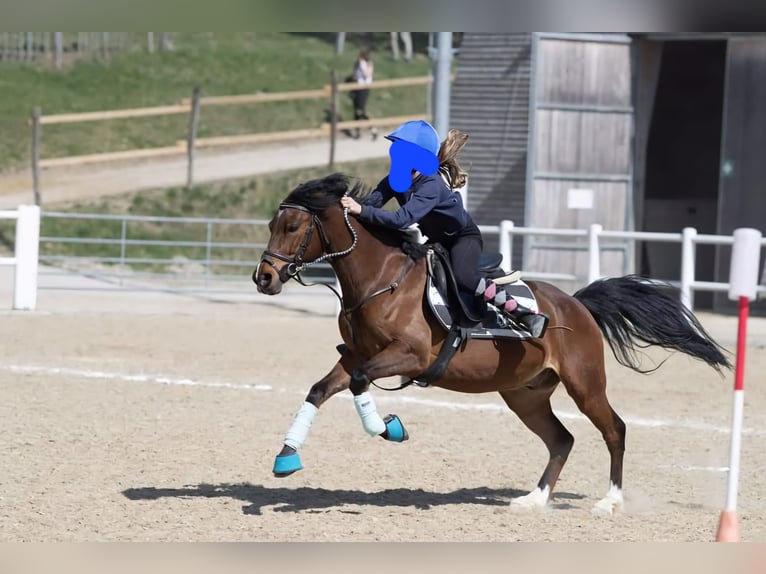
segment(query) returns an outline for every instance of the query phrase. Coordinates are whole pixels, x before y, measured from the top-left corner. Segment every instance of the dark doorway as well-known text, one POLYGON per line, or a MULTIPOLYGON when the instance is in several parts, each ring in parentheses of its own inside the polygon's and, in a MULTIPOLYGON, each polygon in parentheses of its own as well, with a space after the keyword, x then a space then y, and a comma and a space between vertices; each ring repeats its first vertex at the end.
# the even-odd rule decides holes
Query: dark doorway
MULTIPOLYGON (((699 233, 715 234, 717 229, 719 174, 726 59, 726 41, 664 41, 646 148, 642 230, 656 232, 679 232, 685 227, 695 227, 699 233)), ((652 278, 677 280, 680 276, 681 248, 676 244, 646 242, 643 247, 641 273, 652 278)), ((715 247, 697 246, 696 279, 713 281, 715 272, 715 247)), ((714 300, 711 293, 696 292, 694 308, 711 308, 714 300)))

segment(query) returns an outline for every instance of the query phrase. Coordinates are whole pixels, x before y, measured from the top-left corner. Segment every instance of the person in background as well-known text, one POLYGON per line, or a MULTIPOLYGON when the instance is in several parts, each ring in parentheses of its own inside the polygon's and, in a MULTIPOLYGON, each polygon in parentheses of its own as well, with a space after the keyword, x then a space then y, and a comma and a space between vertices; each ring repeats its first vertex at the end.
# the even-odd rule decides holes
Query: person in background
MULTIPOLYGON (((360 49, 350 79, 357 84, 361 86, 366 86, 372 83, 373 79, 374 67, 369 48, 365 46, 360 49)), ((355 120, 370 120, 366 109, 370 90, 362 88, 350 92, 350 96, 353 104, 355 120)), ((373 139, 377 138, 377 128, 372 127, 371 131, 373 139)), ((360 136, 360 129, 356 128, 354 135, 357 140, 360 136)))
POLYGON ((412 61, 412 41, 411 32, 390 32, 391 40, 391 48, 394 61, 399 61, 400 57, 399 46, 399 39, 400 37, 404 47, 404 61, 408 63, 412 61))

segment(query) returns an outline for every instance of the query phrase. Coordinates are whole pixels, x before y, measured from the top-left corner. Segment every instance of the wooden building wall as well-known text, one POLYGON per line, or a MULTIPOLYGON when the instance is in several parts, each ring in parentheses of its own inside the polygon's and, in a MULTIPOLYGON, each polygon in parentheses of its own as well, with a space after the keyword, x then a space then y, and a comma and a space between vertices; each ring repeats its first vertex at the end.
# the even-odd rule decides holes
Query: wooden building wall
MULTIPOLYGON (((470 134, 470 139, 461 155, 462 164, 469 168, 468 195, 468 208, 477 224, 496 225, 503 219, 512 219, 517 226, 525 223, 525 202, 527 171, 531 37, 530 33, 464 33, 451 94, 450 126, 470 134)), ((515 241, 513 267, 521 265, 522 241, 515 241)), ((485 237, 485 249, 489 250, 497 248, 495 237, 485 237)))
MULTIPOLYGON (((730 235, 737 227, 752 227, 760 230, 766 237, 766 34, 747 38, 733 38, 729 40, 724 107, 721 171, 718 210, 718 234, 730 235)), ((719 248, 716 263, 716 281, 728 282, 731 248, 719 248)), ((719 311, 736 311, 736 305, 728 300, 726 293, 717 295, 714 308, 719 311)), ((762 299, 751 307, 753 314, 766 315, 766 300, 762 299)), ((766 249, 762 249, 760 266, 764 270, 766 249)), ((766 269, 762 278, 766 281, 766 269)))
MULTIPOLYGON (((632 125, 633 119, 630 39, 625 36, 541 35, 536 38, 533 60, 532 124, 531 135, 533 155, 529 176, 527 203, 527 224, 534 227, 587 229, 591 223, 598 223, 608 230, 632 229, 632 125)), ((528 242, 525 260, 526 266, 542 272, 576 274, 587 268, 587 255, 583 242, 559 237, 540 238, 528 242)), ((632 265, 632 252, 627 242, 612 242, 609 250, 602 252, 601 265, 603 275, 620 275, 632 265)))

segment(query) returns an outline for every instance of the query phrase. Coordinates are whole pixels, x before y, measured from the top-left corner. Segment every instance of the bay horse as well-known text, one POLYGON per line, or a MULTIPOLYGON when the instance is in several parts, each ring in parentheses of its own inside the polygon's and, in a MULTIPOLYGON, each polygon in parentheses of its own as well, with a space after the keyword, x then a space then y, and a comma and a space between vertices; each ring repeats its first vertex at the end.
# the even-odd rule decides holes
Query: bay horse
MULTIPOLYGON (((575 441, 553 412, 549 398, 561 382, 578 408, 601 433, 610 456, 609 489, 592 510, 609 514, 623 507, 623 462, 626 426, 607 401, 604 338, 620 364, 643 374, 656 369, 642 369, 637 353, 642 347, 657 346, 702 360, 720 373, 731 366, 720 345, 711 338, 693 314, 664 289, 641 278, 631 275, 597 280, 571 295, 544 281, 527 281, 542 311, 550 316, 550 326, 542 339, 500 340, 470 338, 460 347, 433 386, 462 393, 497 392, 523 423, 544 442, 550 456, 535 489, 511 501, 512 506, 545 507, 575 441)), ((340 205, 341 196, 361 197, 364 187, 340 173, 303 183, 288 194, 269 223, 270 238, 252 278, 261 294, 278 295, 284 283, 295 277, 302 283, 300 272, 322 260, 330 263, 342 289, 342 308, 337 320, 344 345, 339 345, 340 358, 330 372, 311 387, 285 436, 283 447, 275 459, 274 474, 283 477, 303 468, 298 454, 319 407, 337 393, 350 389, 365 431, 398 443, 409 437, 397 415, 380 418, 368 388, 375 380, 392 376, 418 378, 435 359, 447 334, 424 301, 428 263, 404 251, 402 233, 363 224, 340 205)))

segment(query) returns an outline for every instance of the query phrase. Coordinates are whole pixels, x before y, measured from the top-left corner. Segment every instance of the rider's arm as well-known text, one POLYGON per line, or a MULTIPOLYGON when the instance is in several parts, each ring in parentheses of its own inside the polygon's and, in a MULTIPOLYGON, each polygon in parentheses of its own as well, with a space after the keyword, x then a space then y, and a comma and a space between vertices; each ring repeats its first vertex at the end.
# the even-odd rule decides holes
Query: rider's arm
POLYGON ((360 217, 363 221, 391 228, 402 229, 418 222, 432 210, 438 204, 440 196, 440 183, 436 180, 428 180, 418 187, 409 200, 397 210, 393 212, 388 211, 363 203, 360 217))
POLYGON ((380 181, 373 191, 372 191, 358 203, 362 205, 369 205, 376 208, 381 208, 393 197, 394 193, 388 182, 388 176, 380 181))

